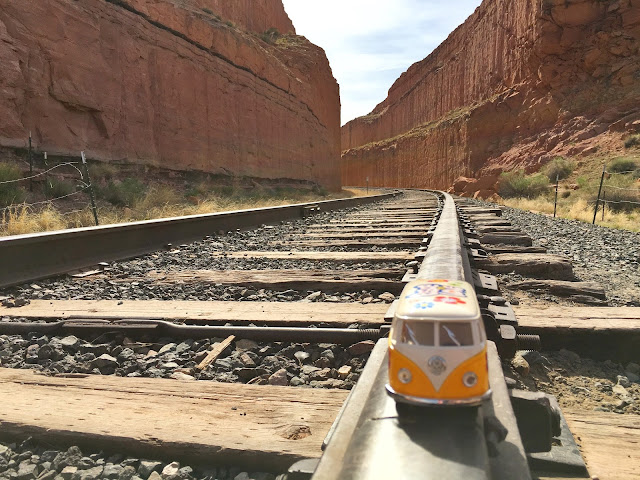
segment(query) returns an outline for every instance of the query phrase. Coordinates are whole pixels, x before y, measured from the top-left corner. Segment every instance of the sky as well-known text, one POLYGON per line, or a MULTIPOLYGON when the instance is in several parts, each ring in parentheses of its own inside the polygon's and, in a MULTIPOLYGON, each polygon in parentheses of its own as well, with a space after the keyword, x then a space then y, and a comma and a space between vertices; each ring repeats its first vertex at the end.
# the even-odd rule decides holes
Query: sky
POLYGON ((340 86, 342 109, 342 124, 356 117, 370 113, 376 105, 385 99, 388 91, 395 80, 415 62, 423 59, 433 50, 480 5, 481 0, 450 0, 446 3, 441 0, 283 0, 286 10, 293 22, 297 32, 325 50, 334 75, 340 86))

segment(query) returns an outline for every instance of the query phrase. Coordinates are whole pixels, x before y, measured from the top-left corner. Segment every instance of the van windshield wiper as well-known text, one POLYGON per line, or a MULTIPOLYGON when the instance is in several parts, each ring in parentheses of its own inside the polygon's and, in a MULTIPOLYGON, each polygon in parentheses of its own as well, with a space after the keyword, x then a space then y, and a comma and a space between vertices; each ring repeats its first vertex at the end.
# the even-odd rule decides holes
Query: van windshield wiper
POLYGON ((456 345, 457 346, 461 346, 461 344, 457 339, 455 335, 447 326, 443 325, 442 325, 449 337, 456 345))

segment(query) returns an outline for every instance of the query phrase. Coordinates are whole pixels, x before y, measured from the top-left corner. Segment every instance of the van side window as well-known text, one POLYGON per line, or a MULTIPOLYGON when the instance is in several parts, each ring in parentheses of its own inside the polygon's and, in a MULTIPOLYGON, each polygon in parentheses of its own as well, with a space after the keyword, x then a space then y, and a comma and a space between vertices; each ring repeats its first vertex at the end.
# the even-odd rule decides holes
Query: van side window
POLYGON ((402 327, 401 342, 411 345, 435 346, 435 325, 433 322, 425 321, 404 321, 402 327))
POLYGON ((471 323, 463 322, 441 322, 439 325, 439 334, 440 346, 468 346, 473 345, 473 336, 471 323))

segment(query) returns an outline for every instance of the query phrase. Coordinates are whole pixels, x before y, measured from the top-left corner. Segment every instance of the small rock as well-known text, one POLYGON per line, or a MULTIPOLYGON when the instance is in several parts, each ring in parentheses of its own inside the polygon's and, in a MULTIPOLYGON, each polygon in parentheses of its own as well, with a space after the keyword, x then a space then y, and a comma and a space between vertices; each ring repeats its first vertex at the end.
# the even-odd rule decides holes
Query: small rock
POLYGON ((352 371, 352 367, 348 365, 343 365, 345 366, 340 367, 338 371, 338 377, 342 379, 346 379, 352 371))
POLYGON ((512 366, 520 375, 525 377, 529 375, 530 367, 528 362, 518 353, 511 361, 512 366))
POLYGON ((517 382, 515 379, 508 377, 505 376, 505 381, 508 389, 511 389, 516 388, 517 384, 517 382))
POLYGON ((166 465, 162 471, 162 478, 165 478, 173 476, 178 474, 180 467, 180 466, 179 462, 173 462, 167 465, 166 465))
POLYGON ((26 462, 20 464, 17 474, 15 478, 17 480, 30 480, 34 479, 38 476, 38 472, 37 465, 26 462))
POLYGON ((617 378, 617 385, 627 388, 630 386, 630 382, 628 378, 626 376, 618 375, 617 378))
POLYGON ((302 373, 306 375, 310 375, 320 370, 320 368, 310 365, 304 365, 302 368, 302 373))
POLYGON ((170 376, 170 378, 177 380, 186 381, 195 381, 195 379, 193 376, 186 374, 182 372, 173 372, 170 376))
POLYGON ((351 355, 358 356, 367 353, 371 352, 375 346, 374 342, 370 340, 366 340, 352 345, 348 347, 348 351, 351 355))
POLYGON ((71 480, 72 476, 78 471, 78 468, 74 466, 65 466, 60 473, 60 475, 63 479, 67 480, 71 480))
POLYGON ((621 397, 626 397, 629 395, 628 392, 622 385, 618 384, 614 386, 613 386, 612 390, 613 392, 621 397))
POLYGON ((549 360, 538 352, 536 351, 527 351, 520 353, 520 356, 525 359, 530 366, 540 364, 550 366, 549 360))
POLYGON ((163 355, 175 349, 176 348, 176 344, 174 343, 168 343, 170 344, 166 344, 158 351, 158 355, 163 355))
POLYGON ((396 297, 395 295, 389 292, 386 292, 379 295, 378 298, 379 299, 389 303, 394 301, 396 297))
POLYGON ((104 466, 104 469, 102 474, 104 478, 110 479, 114 480, 118 478, 123 471, 124 469, 121 465, 108 464, 104 466))
POLYGON ((326 368, 331 366, 331 362, 328 358, 323 356, 323 357, 318 358, 314 363, 314 367, 315 366, 321 369, 326 368))
POLYGON ((163 478, 158 472, 154 471, 149 476, 147 480, 163 480, 163 478))
POLYGON ((275 385, 284 386, 288 385, 287 373, 287 369, 280 369, 273 374, 269 377, 268 382, 271 385, 275 385))
POLYGON ((294 356, 298 361, 303 362, 309 358, 310 356, 311 355, 307 352, 303 351, 299 351, 295 352, 294 356))
POLYGON ((304 385, 305 383, 302 379, 296 376, 294 376, 289 383, 290 383, 291 386, 297 386, 304 385))
POLYGON ((235 480, 251 480, 251 478, 247 472, 241 472, 241 473, 235 476, 234 479, 235 480))
POLYGON ((148 478, 151 473, 160 471, 161 466, 163 462, 155 461, 142 460, 138 468, 138 475, 143 478, 148 478))
POLYGON ((625 399, 621 399, 614 403, 615 408, 623 408, 627 406, 629 404, 625 396, 625 399))
POLYGON ((320 370, 319 370, 311 374, 311 378, 312 380, 321 381, 331 378, 331 369, 329 368, 325 368, 320 370))
POLYGON ((178 473, 179 477, 183 479, 191 478, 191 477, 193 473, 193 469, 189 466, 181 467, 178 473))
POLYGON ((240 356, 240 361, 247 367, 252 368, 256 367, 256 364, 252 358, 245 352, 243 352, 240 356))
POLYGON ((116 367, 119 365, 117 359, 107 354, 103 354, 92 362, 92 366, 99 369, 103 368, 112 367, 116 367))
POLYGON ((72 335, 70 335, 59 340, 59 344, 63 346, 64 347, 71 348, 75 348, 79 346, 80 342, 80 340, 76 337, 72 335))
POLYGON ((244 339, 236 341, 235 345, 237 350, 243 352, 249 350, 253 350, 258 348, 258 344, 251 340, 244 339))
POLYGON ((318 291, 314 292, 305 297, 305 300, 312 301, 314 301, 318 299, 322 296, 322 292, 321 291, 318 291))
POLYGON ((187 342, 183 342, 176 346, 175 353, 179 355, 185 352, 190 350, 191 346, 187 342))

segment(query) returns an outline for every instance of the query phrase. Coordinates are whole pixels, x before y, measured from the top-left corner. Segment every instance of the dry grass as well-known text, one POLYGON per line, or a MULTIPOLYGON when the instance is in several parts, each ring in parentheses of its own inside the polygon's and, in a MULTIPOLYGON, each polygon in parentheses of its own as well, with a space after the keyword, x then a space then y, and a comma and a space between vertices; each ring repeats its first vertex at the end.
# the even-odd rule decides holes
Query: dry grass
MULTIPOLYGON (((592 222, 593 218, 594 206, 590 204, 583 198, 573 199, 559 199, 557 216, 561 218, 572 219, 588 223, 592 222)), ((605 220, 602 221, 601 207, 597 213, 596 224, 607 227, 635 231, 640 231, 640 209, 630 213, 617 213, 611 212, 608 208, 605 212, 605 220)), ((505 199, 501 202, 507 206, 539 213, 553 215, 554 205, 553 200, 544 197, 540 197, 535 199, 525 199, 519 198, 509 199, 505 199)))
POLYGON ((39 232, 58 230, 66 228, 66 224, 65 217, 58 212, 55 208, 48 206, 44 209, 36 214, 33 213, 29 207, 23 206, 18 206, 4 211, 2 215, 2 227, 0 233, 4 235, 16 235, 39 232))
MULTIPOLYGON (((98 215, 101 225, 115 224, 136 221, 257 208, 344 198, 366 195, 366 189, 352 188, 329 194, 313 193, 313 191, 289 189, 280 193, 258 189, 246 192, 233 189, 223 194, 212 193, 202 198, 192 198, 188 202, 172 188, 164 185, 159 185, 150 188, 145 195, 135 201, 131 207, 117 207, 106 203, 98 207, 98 215)), ((64 214, 51 205, 37 211, 23 205, 19 205, 4 212, 0 218, 0 236, 15 235, 90 226, 95 225, 92 211, 87 207, 82 210, 64 214)), ((378 193, 372 190, 369 194, 374 195, 378 193)))

